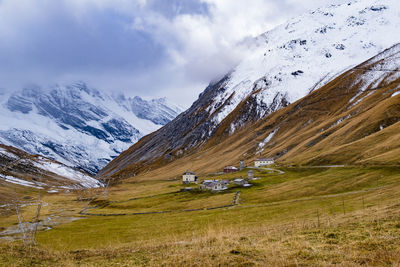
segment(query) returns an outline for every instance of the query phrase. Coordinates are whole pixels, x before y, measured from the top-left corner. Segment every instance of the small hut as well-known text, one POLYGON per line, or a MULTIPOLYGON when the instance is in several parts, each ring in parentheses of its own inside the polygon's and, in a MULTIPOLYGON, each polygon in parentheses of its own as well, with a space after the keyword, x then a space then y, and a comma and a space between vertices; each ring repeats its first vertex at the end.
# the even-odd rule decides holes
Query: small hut
POLYGON ((254 170, 249 170, 248 173, 248 179, 250 180, 254 179, 254 170))
POLYGON ((245 168, 245 164, 244 160, 240 160, 240 171, 244 169, 245 168))
POLYGON ((238 168, 233 166, 226 166, 223 171, 225 172, 223 173, 232 173, 238 171, 238 168))

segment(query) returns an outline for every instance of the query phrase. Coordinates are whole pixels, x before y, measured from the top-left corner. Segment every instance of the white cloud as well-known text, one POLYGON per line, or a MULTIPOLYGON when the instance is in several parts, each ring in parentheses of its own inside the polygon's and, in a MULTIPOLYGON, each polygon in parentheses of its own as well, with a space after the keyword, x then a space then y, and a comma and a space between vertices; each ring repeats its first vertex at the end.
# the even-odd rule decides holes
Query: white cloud
POLYGON ((175 73, 165 85, 164 90, 160 89, 159 93, 164 94, 173 91, 177 98, 182 101, 193 98, 204 89, 205 85, 214 78, 222 76, 238 63, 245 54, 246 50, 242 45, 245 38, 256 36, 284 21, 284 17, 278 15, 278 6, 275 1, 255 0, 241 1, 219 0, 200 0, 208 6, 208 14, 179 14, 170 19, 160 14, 149 10, 140 17, 136 19, 132 25, 135 29, 150 32, 156 41, 163 45, 168 53, 169 58, 162 67, 162 71, 169 74, 175 73))
POLYGON ((149 97, 166 95, 183 105, 188 106, 206 86, 209 81, 224 74, 238 63, 247 51, 243 47, 243 40, 260 34, 291 17, 307 10, 336 0, 325 1, 309 0, 300 1, 289 0, 191 0, 121 0, 1 0, 0 5, 0 59, 3 65, 0 69, 0 87, 6 87, 6 80, 14 80, 19 82, 25 79, 45 84, 66 80, 85 80, 101 89, 129 91, 133 95, 137 94, 149 97))

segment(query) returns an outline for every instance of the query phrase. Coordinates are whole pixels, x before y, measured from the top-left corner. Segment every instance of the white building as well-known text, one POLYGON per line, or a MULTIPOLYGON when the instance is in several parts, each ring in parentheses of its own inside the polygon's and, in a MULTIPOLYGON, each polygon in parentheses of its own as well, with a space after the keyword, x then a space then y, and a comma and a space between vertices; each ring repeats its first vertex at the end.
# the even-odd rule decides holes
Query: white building
POLYGON ((274 164, 274 159, 272 158, 258 158, 260 159, 256 159, 254 162, 255 167, 259 167, 266 166, 274 164))
POLYGON ((182 181, 184 184, 193 183, 197 183, 198 179, 198 177, 194 174, 196 173, 188 171, 186 172, 182 175, 182 181))

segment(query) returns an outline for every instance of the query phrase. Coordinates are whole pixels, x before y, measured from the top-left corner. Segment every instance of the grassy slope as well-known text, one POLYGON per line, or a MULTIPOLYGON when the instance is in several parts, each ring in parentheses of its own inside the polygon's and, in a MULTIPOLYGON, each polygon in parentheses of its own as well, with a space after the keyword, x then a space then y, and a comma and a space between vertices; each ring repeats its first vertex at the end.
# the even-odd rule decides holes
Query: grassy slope
MULTIPOLYGON (((90 217, 59 226, 52 230, 40 233, 38 237, 39 245, 30 251, 16 244, 0 244, 4 252, 0 257, 0 263, 15 266, 39 263, 46 265, 99 265, 104 266, 112 264, 136 265, 207 265, 219 263, 223 265, 262 265, 329 264, 356 265, 364 263, 374 265, 399 264, 400 230, 400 169, 396 167, 346 167, 342 168, 284 168, 285 174, 270 173, 266 171, 257 171, 255 175, 261 177, 251 189, 241 189, 240 205, 232 208, 183 213, 179 211, 167 214, 107 217, 90 217)), ((199 194, 193 193, 169 194, 182 187, 176 181, 145 182, 113 187, 106 196, 100 195, 98 200, 119 201, 141 196, 160 195, 149 202, 156 211, 176 207, 205 207, 219 203, 224 204, 231 201, 232 191, 225 194, 199 194)), ((62 208, 77 211, 86 205, 70 195, 48 195, 44 198, 52 211, 62 208)), ((131 212, 142 209, 146 202, 125 201, 101 211, 110 212, 115 209, 131 212)), ((223 178, 245 175, 245 172, 216 177, 223 178)), ((26 207, 26 214, 30 213, 32 208, 26 207)))

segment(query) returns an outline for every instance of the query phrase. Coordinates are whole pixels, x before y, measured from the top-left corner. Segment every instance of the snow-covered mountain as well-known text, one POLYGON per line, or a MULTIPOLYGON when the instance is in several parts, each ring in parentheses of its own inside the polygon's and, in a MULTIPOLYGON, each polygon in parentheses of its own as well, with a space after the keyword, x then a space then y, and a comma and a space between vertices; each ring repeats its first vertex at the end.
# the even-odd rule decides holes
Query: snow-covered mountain
POLYGON ((247 57, 220 81, 209 85, 189 109, 148 138, 144 138, 114 161, 101 172, 102 175, 109 175, 133 164, 144 165, 159 159, 172 160, 203 146, 213 137, 231 135, 239 129, 268 115, 290 104, 312 92, 346 71, 394 45, 400 42, 400 37, 397 33, 400 26, 400 2, 396 0, 350 0, 343 4, 327 6, 294 18, 272 30, 261 35, 251 42, 247 57))
POLYGON ((37 86, 27 87, 20 91, 1 95, 0 112, 0 143, 13 146, 32 154, 39 154, 56 160, 67 165, 80 168, 92 174, 96 173, 113 158, 137 141, 143 136, 157 129, 172 119, 181 112, 181 108, 169 102, 164 98, 147 101, 139 97, 129 98, 122 95, 114 96, 103 93, 88 87, 84 82, 78 82, 67 86, 53 86, 49 88, 41 88, 37 86))
MULTIPOLYGON (((240 63, 228 77, 223 86, 224 90, 213 99, 213 103, 207 109, 210 114, 216 113, 213 117, 213 126, 210 132, 247 97, 254 94, 256 109, 256 117, 259 118, 303 97, 311 91, 320 87, 340 74, 388 48, 400 42, 400 37, 396 34, 400 26, 400 2, 395 0, 355 0, 339 5, 333 5, 313 11, 292 19, 272 30, 263 34, 257 38, 249 56, 240 63)), ((231 125, 232 130, 241 125, 241 121, 234 121, 231 125)))

